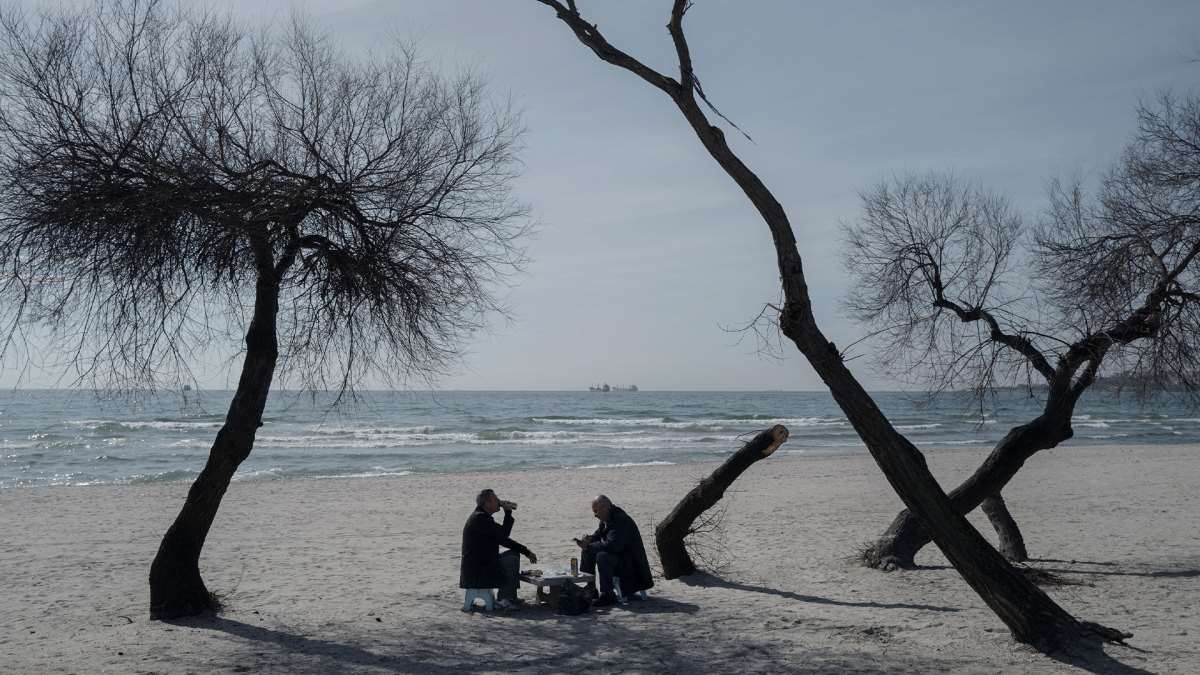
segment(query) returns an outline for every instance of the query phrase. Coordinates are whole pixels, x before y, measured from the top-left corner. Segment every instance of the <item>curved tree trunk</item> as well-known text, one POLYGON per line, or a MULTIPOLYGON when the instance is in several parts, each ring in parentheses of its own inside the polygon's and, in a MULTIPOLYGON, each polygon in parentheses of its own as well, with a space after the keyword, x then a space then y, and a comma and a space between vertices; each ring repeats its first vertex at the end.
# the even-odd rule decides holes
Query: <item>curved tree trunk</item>
POLYGON ((684 496, 668 516, 655 527, 655 539, 665 578, 669 580, 692 574, 696 571, 695 564, 687 552, 684 539, 691 534, 691 527, 696 518, 713 506, 722 498, 727 488, 747 469, 756 462, 770 456, 788 437, 789 433, 785 426, 776 425, 770 429, 762 431, 731 456, 719 467, 684 496))
POLYGON ((998 493, 985 499, 981 504, 981 508, 989 519, 998 536, 999 550, 1006 559, 1012 562, 1026 562, 1029 558, 1023 537, 1017 524, 1009 512, 1003 497, 998 493))
POLYGON ((579 40, 603 60, 626 69, 670 96, 710 156, 726 171, 756 208, 773 237, 784 302, 779 321, 782 332, 794 343, 822 379, 904 504, 929 526, 935 541, 958 572, 1008 627, 1016 639, 1047 652, 1087 634, 1120 640, 1124 633, 1076 620, 1007 562, 967 521, 951 502, 931 474, 920 451, 891 425, 847 367, 836 347, 826 339, 816 323, 794 232, 784 209, 757 175, 731 150, 722 131, 709 123, 697 97, 704 98, 693 72, 690 51, 681 22, 691 3, 687 0, 674 0, 668 28, 679 62, 679 80, 664 76, 607 42, 596 25, 583 19, 574 2, 564 4, 556 0, 539 0, 555 8, 558 18, 567 24, 579 40))
POLYGON ((246 352, 239 382, 224 423, 217 435, 205 466, 190 488, 186 501, 176 519, 164 536, 150 570, 150 619, 170 619, 213 611, 219 608, 201 578, 198 566, 202 548, 223 496, 238 466, 251 452, 270 389, 278 353, 276 326, 279 288, 277 283, 260 273, 256 288, 254 312, 246 337, 246 352))
MULTIPOLYGON (((763 217, 773 236, 785 302, 779 321, 783 334, 792 340, 817 372, 906 507, 926 523, 935 542, 962 577, 1007 626, 1015 638, 1047 653, 1088 633, 1110 639, 1122 639, 1122 632, 1077 620, 1004 559, 965 518, 939 486, 920 451, 892 425, 847 367, 835 345, 827 340, 816 323, 795 237, 783 208, 757 176, 731 151, 721 130, 710 125, 690 91, 679 91, 674 99, 707 150, 744 191, 763 217)), ((1006 454, 1003 459, 1010 463, 1014 458, 1006 454)))
MULTIPOLYGON (((949 494, 954 507, 964 515, 979 507, 984 500, 999 495, 1027 460, 1039 451, 1054 447, 1074 435, 1069 425, 1074 408, 1049 410, 1029 423, 1010 430, 973 474, 949 494)), ((878 540, 863 552, 864 564, 886 570, 915 567, 915 554, 932 540, 929 531, 908 508, 899 513, 878 540)), ((988 514, 1003 543, 1006 539, 1018 542, 1021 555, 1015 558, 1005 552, 1010 560, 1026 560, 1022 538, 1006 508, 1001 507, 997 514, 1003 513, 1000 522, 988 514)))

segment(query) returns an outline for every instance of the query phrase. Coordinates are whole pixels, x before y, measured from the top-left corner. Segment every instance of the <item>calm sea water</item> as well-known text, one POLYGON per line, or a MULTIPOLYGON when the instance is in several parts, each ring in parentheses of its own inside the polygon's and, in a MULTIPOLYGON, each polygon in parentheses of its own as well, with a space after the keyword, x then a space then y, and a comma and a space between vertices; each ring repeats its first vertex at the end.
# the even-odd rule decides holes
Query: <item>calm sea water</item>
MULTIPOLYGON (((776 423, 788 426, 793 436, 780 452, 787 454, 862 453, 865 449, 826 392, 425 392, 365 392, 357 401, 331 409, 332 396, 282 392, 273 395, 253 452, 235 478, 254 480, 300 477, 369 476, 533 468, 587 468, 676 463, 721 458, 735 449, 746 436, 776 423)), ((193 478, 203 464, 230 397, 230 392, 159 393, 104 400, 89 392, 21 390, 0 393, 0 487, 182 481, 193 478)), ((999 439, 1007 429, 1036 415, 1037 401, 1017 392, 1005 392, 986 406, 984 414, 965 397, 946 395, 932 401, 918 394, 880 393, 877 398, 894 423, 927 453, 948 446, 988 445, 999 439)), ((1159 400, 1146 404, 1097 392, 1078 406, 1073 443, 1200 443, 1200 410, 1182 400, 1159 400)))

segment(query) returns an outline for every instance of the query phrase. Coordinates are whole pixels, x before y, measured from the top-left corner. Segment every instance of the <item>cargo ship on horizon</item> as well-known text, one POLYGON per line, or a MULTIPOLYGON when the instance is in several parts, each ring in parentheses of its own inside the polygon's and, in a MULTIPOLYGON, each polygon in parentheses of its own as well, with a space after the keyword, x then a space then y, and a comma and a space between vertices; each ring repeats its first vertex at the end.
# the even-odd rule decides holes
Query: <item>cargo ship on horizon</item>
POLYGON ((588 389, 593 392, 603 392, 624 391, 635 392, 639 391, 638 387, 635 383, 628 386, 614 385, 610 385, 606 382, 599 385, 591 385, 588 389))

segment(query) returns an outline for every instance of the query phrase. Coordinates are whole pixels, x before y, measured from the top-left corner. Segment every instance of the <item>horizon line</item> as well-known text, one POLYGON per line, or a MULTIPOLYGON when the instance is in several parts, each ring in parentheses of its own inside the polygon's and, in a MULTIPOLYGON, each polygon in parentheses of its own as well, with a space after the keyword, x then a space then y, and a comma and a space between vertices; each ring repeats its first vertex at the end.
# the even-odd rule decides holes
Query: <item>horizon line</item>
MULTIPOLYGON (((286 388, 272 388, 271 392, 306 393, 558 393, 625 394, 633 395, 644 393, 830 393, 829 389, 726 389, 714 388, 692 389, 651 389, 641 388, 637 391, 619 390, 611 392, 598 392, 585 389, 498 388, 476 389, 457 388, 453 389, 426 388, 362 388, 348 389, 343 392, 333 389, 286 388)), ((236 392, 235 388, 212 388, 191 386, 186 390, 182 388, 155 387, 105 388, 34 386, 4 386, 0 390, 12 392, 25 391, 97 392, 101 393, 148 392, 182 393, 189 392, 236 392)), ((966 392, 970 390, 950 390, 946 392, 934 392, 918 389, 867 389, 873 393, 914 393, 921 394, 966 392)))

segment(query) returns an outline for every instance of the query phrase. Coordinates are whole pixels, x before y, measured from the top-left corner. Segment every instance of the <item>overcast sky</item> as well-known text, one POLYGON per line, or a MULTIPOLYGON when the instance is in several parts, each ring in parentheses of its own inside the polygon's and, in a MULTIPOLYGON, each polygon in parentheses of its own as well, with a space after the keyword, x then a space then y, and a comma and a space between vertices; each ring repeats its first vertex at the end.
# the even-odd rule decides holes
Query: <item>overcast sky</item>
MULTIPOLYGON (((285 18, 292 6, 303 7, 347 49, 384 48, 396 35, 416 42, 423 57, 449 69, 470 67, 483 73, 497 96, 512 96, 529 127, 518 197, 530 205, 540 233, 528 246, 533 262, 505 295, 514 317, 473 338, 458 373, 439 384, 448 389, 579 389, 596 382, 635 383, 646 389, 820 389, 820 381, 792 348, 782 362, 756 355, 755 342, 726 330, 747 322, 780 294, 769 232, 743 195, 708 156, 667 97, 630 74, 601 62, 536 0, 408 0, 301 2, 274 1, 226 4, 248 22, 285 18)), ((1135 104, 1167 87, 1186 90, 1200 79, 1200 2, 828 2, 697 0, 685 23, 697 72, 713 102, 757 141, 752 143, 727 130, 734 148, 781 200, 797 232, 819 321, 835 343, 848 345, 863 333, 838 311, 847 278, 838 254, 839 223, 856 218, 857 192, 895 171, 949 169, 1009 195, 1032 218, 1042 206, 1047 178, 1079 172, 1092 179, 1112 161, 1135 129, 1135 104)), ((665 73, 676 75, 666 24, 670 0, 580 0, 581 10, 615 45, 665 73)), ((871 388, 895 388, 897 384, 875 373, 868 359, 851 365, 871 388)), ((222 386, 224 373, 207 384, 222 386)))

